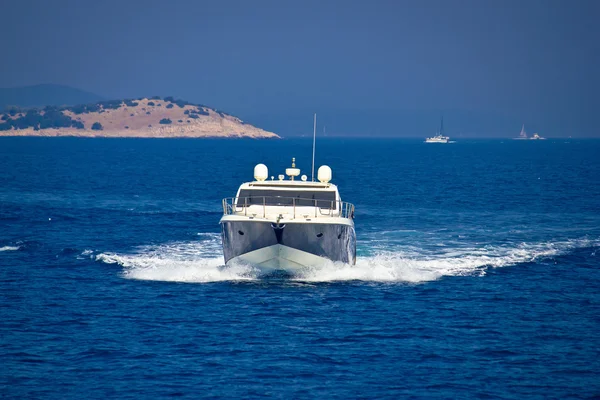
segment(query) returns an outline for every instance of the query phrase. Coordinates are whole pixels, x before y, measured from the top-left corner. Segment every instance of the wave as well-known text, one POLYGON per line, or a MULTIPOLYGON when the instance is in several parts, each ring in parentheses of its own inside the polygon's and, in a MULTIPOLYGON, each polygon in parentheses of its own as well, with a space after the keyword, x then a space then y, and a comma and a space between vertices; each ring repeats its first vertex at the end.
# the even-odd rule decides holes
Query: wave
POLYGON ((20 246, 2 246, 4 247, 0 247, 0 252, 7 251, 16 251, 20 249, 20 246))
POLYGON ((121 265, 124 269, 123 276, 130 279, 179 282, 210 282, 244 280, 256 280, 260 275, 257 269, 248 265, 235 265, 227 266, 223 265, 223 257, 221 251, 219 234, 199 234, 199 240, 194 242, 178 242, 155 246, 144 246, 137 248, 133 254, 102 253, 95 256, 96 260, 104 263, 121 265))
POLYGON ((600 246, 600 242, 586 239, 559 242, 531 243, 522 243, 514 247, 504 246, 487 246, 479 248, 453 248, 445 249, 437 255, 419 256, 413 247, 404 251, 384 251, 364 257, 357 257, 357 262, 354 266, 341 263, 330 263, 320 267, 310 268, 295 278, 303 281, 318 282, 353 280, 383 282, 408 282, 415 283, 436 280, 446 276, 484 276, 487 268, 496 268, 510 266, 530 262, 535 262, 564 254, 573 249, 600 246))
MULTIPOLYGON (((426 251, 420 252, 413 246, 404 249, 384 250, 381 243, 368 243, 373 248, 361 249, 366 255, 358 257, 355 265, 332 262, 322 266, 308 268, 290 279, 297 281, 316 282, 349 281, 396 282, 418 283, 436 280, 446 276, 483 276, 488 268, 496 268, 543 260, 564 254, 574 249, 600 246, 600 240, 577 239, 556 242, 524 243, 513 245, 473 247, 443 247, 436 255, 426 251)), ((124 268, 123 276, 130 279, 195 283, 226 281, 253 280, 261 279, 260 270, 250 265, 236 264, 224 266, 219 234, 201 234, 200 239, 194 242, 179 242, 153 246, 144 246, 137 248, 130 254, 102 253, 95 256, 95 260, 109 264, 118 264, 124 268)))

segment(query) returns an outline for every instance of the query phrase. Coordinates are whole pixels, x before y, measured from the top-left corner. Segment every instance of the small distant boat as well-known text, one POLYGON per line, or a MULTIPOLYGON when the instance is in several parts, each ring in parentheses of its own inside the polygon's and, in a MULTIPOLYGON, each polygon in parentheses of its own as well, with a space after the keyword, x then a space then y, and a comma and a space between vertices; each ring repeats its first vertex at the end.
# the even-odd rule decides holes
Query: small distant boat
POLYGON ((435 136, 428 138, 426 138, 425 143, 450 143, 450 139, 448 136, 444 136, 443 133, 443 118, 442 116, 440 129, 435 136))
POLYGON ((523 123, 521 131, 519 135, 520 136, 512 139, 516 140, 527 140, 528 138, 526 132, 524 128, 524 124, 523 123))
POLYGON ((532 137, 528 137, 526 132, 524 128, 524 124, 523 123, 522 127, 519 137, 513 138, 515 140, 544 140, 547 138, 540 137, 538 133, 534 133, 532 137))

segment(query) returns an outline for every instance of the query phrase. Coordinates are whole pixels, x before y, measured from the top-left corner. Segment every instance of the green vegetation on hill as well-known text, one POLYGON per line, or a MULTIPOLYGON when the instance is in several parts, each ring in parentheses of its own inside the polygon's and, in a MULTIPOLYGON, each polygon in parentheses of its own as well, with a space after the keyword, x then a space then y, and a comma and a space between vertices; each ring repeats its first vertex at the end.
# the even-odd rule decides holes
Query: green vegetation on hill
POLYGON ((23 129, 32 128, 36 130, 51 128, 70 128, 85 129, 82 122, 74 120, 55 107, 49 106, 42 110, 34 109, 14 111, 14 109, 10 112, 2 117, 5 122, 0 123, 0 131, 5 131, 13 129, 23 129), (25 114, 17 118, 8 118, 9 115, 13 116, 18 114, 25 114))

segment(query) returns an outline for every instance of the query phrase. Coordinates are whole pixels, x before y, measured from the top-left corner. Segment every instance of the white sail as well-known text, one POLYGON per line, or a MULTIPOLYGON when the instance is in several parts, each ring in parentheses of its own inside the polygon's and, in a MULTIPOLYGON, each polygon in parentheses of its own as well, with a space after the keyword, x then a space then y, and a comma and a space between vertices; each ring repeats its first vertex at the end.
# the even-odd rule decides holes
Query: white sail
POLYGON ((526 132, 524 128, 524 124, 523 123, 522 127, 519 137, 522 138, 527 138, 527 136, 526 132))
POLYGON ((527 134, 524 128, 524 124, 523 123, 521 130, 521 131, 518 137, 513 138, 513 139, 518 140, 524 140, 528 139, 527 134))

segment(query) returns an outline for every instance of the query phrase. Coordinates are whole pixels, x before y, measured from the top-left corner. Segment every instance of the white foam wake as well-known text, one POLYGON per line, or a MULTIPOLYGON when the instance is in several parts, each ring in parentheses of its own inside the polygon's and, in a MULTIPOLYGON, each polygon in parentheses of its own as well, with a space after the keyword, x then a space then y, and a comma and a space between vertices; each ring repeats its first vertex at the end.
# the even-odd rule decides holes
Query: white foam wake
POLYGON ((20 246, 2 246, 4 247, 0 247, 0 252, 7 251, 16 251, 20 249, 20 246))
POLYGON ((462 276, 469 275, 484 276, 487 267, 502 267, 533 261, 558 255, 571 247, 565 243, 556 244, 546 243, 539 244, 522 244, 515 248, 501 247, 494 247, 447 249, 443 252, 436 255, 416 255, 412 248, 407 251, 383 251, 370 256, 357 258, 357 263, 353 266, 341 263, 333 263, 317 268, 308 269, 296 279, 315 282, 353 280, 387 282, 420 282, 436 280, 444 276, 462 276))
POLYGON ((464 276, 469 275, 484 276, 487 268, 494 268, 510 266, 528 262, 534 262, 564 254, 573 249, 600 246, 600 240, 579 239, 566 241, 533 243, 521 243, 516 245, 496 246, 447 248, 436 254, 423 251, 420 256, 413 247, 408 247, 406 251, 382 251, 371 256, 358 258, 355 266, 337 263, 333 263, 324 267, 309 270, 299 279, 317 282, 321 281, 350 280, 393 282, 399 281, 410 282, 419 282, 435 280, 445 276, 464 276))
MULTIPOLYGON (((468 247, 446 247, 436 253, 424 250, 420 252, 413 246, 404 249, 388 250, 381 250, 381 243, 372 243, 374 251, 371 255, 359 256, 355 265, 332 262, 320 267, 308 268, 292 279, 311 282, 347 281, 355 280, 378 282, 422 282, 435 280, 444 276, 485 275, 487 269, 508 266, 526 262, 533 262, 563 254, 575 248, 594 247, 600 246, 600 240, 580 239, 556 242, 528 243, 500 246, 468 247)), ((115 263, 124 267, 124 277, 133 279, 184 282, 210 282, 260 279, 260 270, 248 265, 223 265, 219 236, 215 234, 203 235, 199 241, 171 243, 157 246, 145 246, 138 248, 131 254, 101 253, 96 256, 96 260, 108 263, 115 263)))
POLYGON ((145 246, 137 248, 132 254, 103 253, 95 256, 96 260, 111 264, 120 264, 124 269, 123 275, 127 278, 145 280, 183 282, 209 282, 243 280, 249 280, 256 279, 259 274, 255 268, 245 265, 237 265, 225 266, 220 247, 219 235, 213 234, 203 234, 199 241, 191 242, 178 242, 155 246, 145 246))

